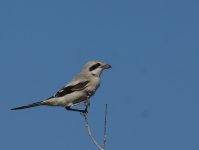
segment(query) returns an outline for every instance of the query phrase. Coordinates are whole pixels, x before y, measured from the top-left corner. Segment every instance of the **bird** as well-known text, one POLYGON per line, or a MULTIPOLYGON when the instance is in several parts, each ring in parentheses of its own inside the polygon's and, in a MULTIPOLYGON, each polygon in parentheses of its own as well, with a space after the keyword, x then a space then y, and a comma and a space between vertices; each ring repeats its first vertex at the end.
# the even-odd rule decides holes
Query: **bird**
POLYGON ((102 72, 107 69, 112 68, 111 65, 101 62, 103 61, 93 60, 95 61, 90 61, 85 64, 83 68, 77 76, 76 76, 67 84, 52 96, 44 100, 30 104, 17 107, 10 109, 13 110, 17 110, 29 108, 33 107, 46 105, 47 106, 60 106, 65 107, 66 110, 79 112, 83 113, 87 113, 88 112, 88 108, 90 105, 90 98, 94 95, 96 91, 99 87, 101 82, 100 79, 102 72), (85 109, 76 109, 72 106, 82 103, 82 101, 85 105, 85 109))

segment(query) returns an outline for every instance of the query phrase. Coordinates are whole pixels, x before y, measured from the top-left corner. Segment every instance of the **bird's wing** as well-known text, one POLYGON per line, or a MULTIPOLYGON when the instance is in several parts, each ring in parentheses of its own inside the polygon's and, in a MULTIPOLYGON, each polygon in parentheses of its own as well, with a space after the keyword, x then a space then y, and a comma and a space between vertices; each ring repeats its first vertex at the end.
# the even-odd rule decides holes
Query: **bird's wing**
POLYGON ((79 81, 71 83, 67 85, 60 90, 54 95, 47 99, 53 98, 65 96, 67 94, 69 94, 75 91, 77 91, 82 90, 86 88, 89 82, 88 80, 83 80, 85 81, 79 81))

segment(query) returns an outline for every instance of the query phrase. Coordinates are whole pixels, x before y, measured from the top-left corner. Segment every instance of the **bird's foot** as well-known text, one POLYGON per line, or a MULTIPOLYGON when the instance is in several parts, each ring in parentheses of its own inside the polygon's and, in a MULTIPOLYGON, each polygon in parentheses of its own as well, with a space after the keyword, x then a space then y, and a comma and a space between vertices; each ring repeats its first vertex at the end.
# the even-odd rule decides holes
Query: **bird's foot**
POLYGON ((81 112, 81 115, 86 116, 88 113, 88 106, 84 107, 86 108, 81 112))

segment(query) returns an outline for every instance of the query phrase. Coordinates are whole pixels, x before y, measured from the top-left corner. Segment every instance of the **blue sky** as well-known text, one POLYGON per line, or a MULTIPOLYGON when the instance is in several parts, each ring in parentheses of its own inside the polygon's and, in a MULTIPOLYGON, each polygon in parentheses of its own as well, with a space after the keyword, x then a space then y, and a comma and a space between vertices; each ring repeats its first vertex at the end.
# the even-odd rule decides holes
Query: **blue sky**
POLYGON ((91 127, 98 141, 102 143, 103 133, 104 105, 108 103, 108 114, 107 149, 144 150, 199 150, 199 144, 199 101, 199 68, 199 17, 199 2, 195 0, 121 0, 85 0, 59 0, 55 1, 49 0, 36 0, 32 1, 22 0, 0 0, 0 49, 1 85, 0 116, 1 120, 0 131, 0 149, 9 150, 33 150, 37 149, 60 150, 69 149, 74 150, 95 148, 86 131, 83 118, 77 113, 69 112, 62 108, 40 107, 18 111, 10 111, 10 108, 20 105, 31 103, 44 99, 52 95, 71 79, 75 75, 79 72, 84 63, 90 60, 97 59, 110 64, 114 67, 103 73, 101 87, 92 98, 89 116, 91 127))

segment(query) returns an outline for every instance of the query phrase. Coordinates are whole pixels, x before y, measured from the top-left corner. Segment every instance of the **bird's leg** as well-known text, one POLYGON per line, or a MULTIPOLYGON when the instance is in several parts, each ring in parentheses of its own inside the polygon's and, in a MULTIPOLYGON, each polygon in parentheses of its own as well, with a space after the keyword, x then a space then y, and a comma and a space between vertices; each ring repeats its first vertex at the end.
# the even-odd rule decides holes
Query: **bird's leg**
POLYGON ((90 107, 90 102, 89 95, 85 101, 84 100, 85 108, 85 112, 89 113, 88 112, 88 108, 90 107))
POLYGON ((70 107, 64 107, 67 109, 65 110, 78 112, 84 113, 88 113, 87 110, 87 108, 85 108, 85 110, 78 109, 74 109, 70 107))
POLYGON ((64 107, 69 111, 74 111, 79 112, 85 114, 89 113, 88 112, 88 108, 90 105, 90 101, 88 96, 87 98, 84 102, 85 106, 85 109, 84 110, 80 109, 74 109, 70 107, 72 106, 64 107))

